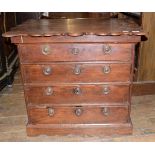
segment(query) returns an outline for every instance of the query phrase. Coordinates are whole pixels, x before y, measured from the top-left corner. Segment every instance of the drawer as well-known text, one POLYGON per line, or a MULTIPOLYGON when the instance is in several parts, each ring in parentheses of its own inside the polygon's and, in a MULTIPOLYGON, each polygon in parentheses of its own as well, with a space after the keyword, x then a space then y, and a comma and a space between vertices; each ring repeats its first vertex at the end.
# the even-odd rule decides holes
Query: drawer
POLYGON ((84 107, 78 106, 80 107, 49 107, 45 108, 33 107, 29 107, 28 109, 28 113, 29 123, 34 124, 77 124, 104 123, 124 123, 128 121, 129 119, 129 110, 127 106, 121 107, 108 107, 102 106, 98 107, 96 106, 92 107, 88 106, 82 106, 84 107))
POLYGON ((105 84, 107 85, 59 85, 39 86, 25 86, 25 93, 28 103, 37 104, 75 104, 73 105, 80 104, 98 104, 105 103, 103 104, 109 103, 115 105, 119 103, 124 104, 126 104, 129 100, 129 89, 130 89, 129 85, 111 85, 105 84))
POLYGON ((27 83, 50 83, 48 82, 57 83, 64 83, 68 82, 75 83, 87 82, 85 83, 98 82, 120 82, 118 81, 126 82, 130 81, 131 65, 132 64, 121 64, 123 63, 117 64, 112 64, 102 63, 98 64, 96 63, 92 64, 87 63, 83 64, 75 63, 68 64, 64 63, 59 63, 57 64, 35 65, 22 65, 22 69, 24 74, 24 82, 27 83))
POLYGON ((123 61, 130 61, 131 59, 133 45, 131 44, 21 44, 18 46, 19 48, 21 62, 25 63, 28 62, 43 62, 62 61, 98 61, 103 60, 110 61, 114 60, 123 61))

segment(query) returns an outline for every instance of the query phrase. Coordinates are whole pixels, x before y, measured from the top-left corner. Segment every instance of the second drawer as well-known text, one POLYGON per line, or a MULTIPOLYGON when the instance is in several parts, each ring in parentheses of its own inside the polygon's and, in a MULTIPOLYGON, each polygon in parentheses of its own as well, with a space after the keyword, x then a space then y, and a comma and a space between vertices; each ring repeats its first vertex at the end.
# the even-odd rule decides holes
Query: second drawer
POLYGON ((131 80, 130 76, 131 68, 131 64, 127 64, 117 63, 119 64, 111 63, 90 63, 92 64, 86 63, 70 63, 72 64, 63 63, 65 64, 59 63, 55 64, 33 65, 23 65, 21 66, 23 71, 24 77, 24 82, 29 83, 50 83, 48 82, 55 83, 64 83, 68 82, 75 83, 79 83, 86 82, 84 83, 99 82, 127 82, 131 80))

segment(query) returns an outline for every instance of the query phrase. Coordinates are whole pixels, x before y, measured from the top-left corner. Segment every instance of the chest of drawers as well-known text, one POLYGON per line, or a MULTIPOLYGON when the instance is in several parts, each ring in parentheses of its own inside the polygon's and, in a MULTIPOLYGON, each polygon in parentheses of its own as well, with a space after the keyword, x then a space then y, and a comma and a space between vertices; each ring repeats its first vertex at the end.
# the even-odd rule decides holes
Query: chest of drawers
POLYGON ((28 117, 27 132, 28 136, 33 136, 41 134, 53 135, 60 134, 64 135, 69 134, 95 134, 93 135, 101 134, 105 135, 120 134, 132 134, 132 125, 130 117, 131 105, 131 92, 134 62, 134 56, 135 46, 141 39, 141 35, 144 35, 140 28, 132 21, 128 21, 116 19, 110 19, 106 20, 98 19, 54 19, 52 20, 30 20, 4 34, 5 37, 11 37, 12 42, 17 44, 20 60, 20 64, 22 76, 28 117))

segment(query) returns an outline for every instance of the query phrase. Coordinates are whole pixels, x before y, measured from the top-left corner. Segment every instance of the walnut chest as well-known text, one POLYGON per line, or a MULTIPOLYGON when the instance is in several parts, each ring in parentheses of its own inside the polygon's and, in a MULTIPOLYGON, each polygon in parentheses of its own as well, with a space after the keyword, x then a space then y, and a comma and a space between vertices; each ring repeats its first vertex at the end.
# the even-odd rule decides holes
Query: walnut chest
POLYGON ((22 24, 14 28, 9 32, 5 33, 3 37, 11 37, 11 41, 17 45, 20 59, 20 64, 23 82, 26 106, 28 116, 27 133, 29 136, 33 136, 42 134, 53 135, 59 134, 63 135, 70 134, 91 134, 95 135, 100 134, 106 135, 119 134, 132 134, 132 125, 130 117, 131 105, 131 91, 133 74, 135 45, 141 41, 141 35, 145 35, 134 21, 119 19, 42 19, 40 20, 29 20, 22 24))

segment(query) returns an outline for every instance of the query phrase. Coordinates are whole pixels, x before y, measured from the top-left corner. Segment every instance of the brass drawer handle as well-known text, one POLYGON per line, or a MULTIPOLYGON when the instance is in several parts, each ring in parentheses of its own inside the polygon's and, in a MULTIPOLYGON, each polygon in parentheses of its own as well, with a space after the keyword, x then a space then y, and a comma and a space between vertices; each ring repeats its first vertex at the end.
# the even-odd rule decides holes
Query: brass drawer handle
POLYGON ((71 52, 73 55, 78 55, 80 51, 78 48, 73 48, 72 47, 71 52))
POLYGON ((76 65, 78 66, 75 66, 73 73, 74 71, 74 74, 79 75, 81 73, 81 69, 80 66, 76 65))
POLYGON ((110 45, 104 45, 103 48, 103 53, 106 54, 110 54, 112 50, 110 45))
POLYGON ((103 107, 105 108, 101 108, 103 109, 101 110, 103 114, 103 115, 108 116, 109 114, 109 108, 107 107, 103 107))
POLYGON ((43 74, 46 75, 51 75, 52 72, 52 68, 49 66, 47 66, 43 68, 43 74))
POLYGON ((105 74, 109 74, 111 71, 111 67, 109 66, 104 66, 103 69, 103 73, 105 74))
POLYGON ((110 88, 108 86, 104 86, 103 89, 103 93, 104 95, 108 95, 110 92, 110 88))
POLYGON ((45 94, 48 96, 52 95, 53 94, 53 90, 52 87, 47 87, 45 90, 45 94))
POLYGON ((81 90, 78 86, 77 88, 74 88, 73 91, 74 94, 79 95, 83 92, 81 90))
POLYGON ((49 117, 54 116, 55 112, 54 108, 48 108, 48 115, 51 116, 49 117))
POLYGON ((78 116, 82 115, 83 111, 81 108, 76 108, 75 111, 76 116, 78 116))
POLYGON ((49 55, 51 52, 51 48, 50 50, 48 45, 45 46, 43 46, 42 49, 42 54, 47 55, 49 55))

